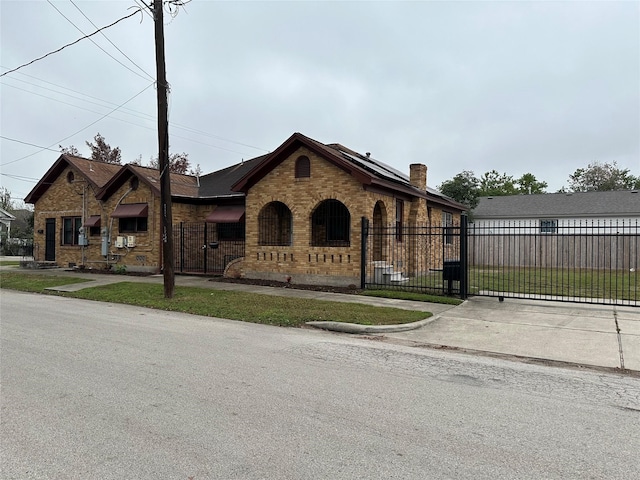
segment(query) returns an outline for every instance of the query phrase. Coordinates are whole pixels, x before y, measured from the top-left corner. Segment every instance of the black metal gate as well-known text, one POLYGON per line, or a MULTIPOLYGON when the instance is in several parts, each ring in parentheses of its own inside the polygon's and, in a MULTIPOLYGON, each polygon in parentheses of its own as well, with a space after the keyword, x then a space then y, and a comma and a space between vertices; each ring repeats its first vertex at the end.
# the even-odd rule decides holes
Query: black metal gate
POLYGON ((537 299, 570 302, 640 306, 640 280, 638 270, 640 258, 640 224, 636 221, 618 221, 560 222, 556 220, 513 221, 470 224, 468 235, 469 294, 474 295, 537 299))
POLYGON ((362 259, 361 284, 362 288, 403 290, 437 294, 456 295, 466 298, 466 216, 460 223, 449 226, 422 225, 418 226, 394 225, 371 225, 366 217, 362 219, 362 259))
POLYGON ((244 257, 245 245, 245 234, 244 223, 227 223, 223 224, 205 223, 181 223, 173 226, 174 242, 174 253, 175 271, 181 273, 198 274, 221 275, 229 263, 236 258, 244 257))

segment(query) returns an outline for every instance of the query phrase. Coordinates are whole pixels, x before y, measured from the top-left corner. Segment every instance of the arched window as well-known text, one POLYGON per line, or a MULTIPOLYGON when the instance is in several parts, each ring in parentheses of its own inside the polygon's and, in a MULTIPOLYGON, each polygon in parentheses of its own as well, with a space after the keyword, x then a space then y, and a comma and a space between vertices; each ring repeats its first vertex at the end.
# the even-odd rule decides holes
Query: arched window
POLYGON ((258 217, 259 227, 259 245, 287 246, 292 244, 292 215, 290 210, 283 202, 271 202, 263 207, 260 212, 258 217))
POLYGON ((304 156, 300 156, 296 161, 295 168, 295 178, 310 178, 310 161, 308 157, 304 156))
POLYGON ((312 246, 350 246, 350 214, 346 206, 338 200, 325 200, 319 204, 312 214, 312 246))

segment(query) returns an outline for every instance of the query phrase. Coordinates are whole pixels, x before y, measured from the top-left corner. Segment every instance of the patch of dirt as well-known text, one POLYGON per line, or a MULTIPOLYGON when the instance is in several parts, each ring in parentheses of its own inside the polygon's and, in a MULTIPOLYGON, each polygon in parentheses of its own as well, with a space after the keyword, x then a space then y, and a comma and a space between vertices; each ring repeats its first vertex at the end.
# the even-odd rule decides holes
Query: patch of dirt
POLYGON ((351 287, 340 287, 320 285, 313 285, 299 284, 269 280, 251 279, 241 278, 243 279, 231 278, 218 277, 210 279, 210 281, 241 284, 273 287, 280 288, 289 288, 302 290, 324 292, 331 293, 354 294, 358 294, 363 291, 355 286, 351 287))

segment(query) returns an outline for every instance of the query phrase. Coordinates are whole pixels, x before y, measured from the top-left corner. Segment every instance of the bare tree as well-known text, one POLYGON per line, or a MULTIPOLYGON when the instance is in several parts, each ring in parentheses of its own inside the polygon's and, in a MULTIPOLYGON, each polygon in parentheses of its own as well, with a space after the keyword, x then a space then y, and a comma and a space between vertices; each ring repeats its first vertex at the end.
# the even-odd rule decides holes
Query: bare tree
POLYGON ((63 154, 80 157, 80 153, 77 148, 73 145, 67 146, 69 147, 64 147, 61 145, 59 145, 60 150, 62 154, 63 154))
MULTIPOLYGON (((171 173, 185 174, 189 171, 190 167, 190 162, 188 158, 188 154, 184 153, 174 153, 169 156, 169 169, 171 173)), ((149 162, 148 166, 152 168, 159 168, 158 158, 154 156, 149 162)))
POLYGON ((94 143, 86 142, 87 146, 91 149, 91 160, 114 164, 121 164, 121 152, 119 147, 112 148, 98 132, 94 139, 94 143))

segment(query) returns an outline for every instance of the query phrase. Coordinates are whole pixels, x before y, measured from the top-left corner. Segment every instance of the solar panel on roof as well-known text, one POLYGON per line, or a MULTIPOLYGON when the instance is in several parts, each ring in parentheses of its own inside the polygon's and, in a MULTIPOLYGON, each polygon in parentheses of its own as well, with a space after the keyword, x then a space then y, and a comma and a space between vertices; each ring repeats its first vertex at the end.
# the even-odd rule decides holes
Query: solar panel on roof
POLYGON ((383 177, 395 181, 399 181, 403 183, 409 183, 409 177, 385 164, 369 158, 366 159, 358 157, 343 151, 339 150, 341 154, 348 158, 350 160, 366 169, 370 170, 383 177))

